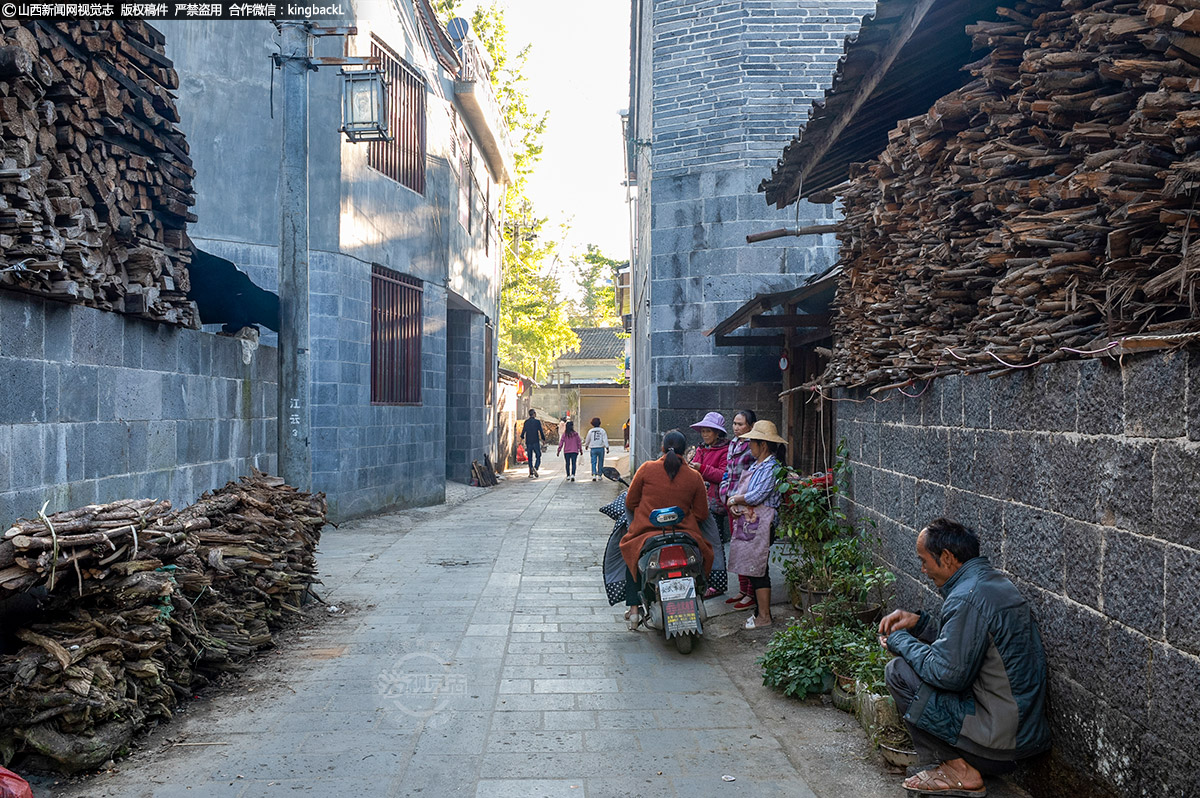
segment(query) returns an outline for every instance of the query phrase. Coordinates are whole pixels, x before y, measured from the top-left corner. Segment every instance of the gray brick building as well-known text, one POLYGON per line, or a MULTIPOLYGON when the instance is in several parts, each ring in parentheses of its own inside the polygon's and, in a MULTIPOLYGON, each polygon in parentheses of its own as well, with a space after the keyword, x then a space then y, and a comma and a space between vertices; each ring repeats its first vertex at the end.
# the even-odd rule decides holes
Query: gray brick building
MULTIPOLYGON (((502 246, 496 211, 512 164, 506 134, 478 56, 455 47, 438 25, 426 0, 356 3, 358 35, 319 39, 316 55, 380 55, 393 80, 393 144, 348 143, 341 134, 342 83, 335 66, 312 73, 309 84, 310 279, 313 487, 327 494, 332 520, 443 500, 446 479, 468 480, 471 461, 494 453, 495 326, 502 246)), ((260 347, 247 353, 241 340, 100 311, 6 292, 0 295, 0 373, 16 398, 0 416, 0 518, 6 521, 36 513, 48 499, 52 511, 135 496, 166 498, 183 505, 253 467, 275 470, 277 353, 274 335, 265 330, 260 347)), ((278 52, 278 34, 271 23, 163 22, 167 54, 181 77, 177 103, 193 166, 197 221, 188 227, 189 240, 202 253, 231 262, 263 290, 277 290, 281 118, 273 107, 271 54, 278 52)))
POLYGON ((636 0, 634 4, 630 133, 637 186, 635 247, 632 259, 634 458, 649 457, 662 431, 694 421, 704 412, 748 406, 778 421, 779 350, 718 348, 705 333, 757 293, 788 289, 834 262, 835 244, 831 236, 804 240, 810 246, 796 246, 796 239, 746 246, 746 234, 779 227, 819 223, 832 217, 828 207, 808 204, 781 213, 768 209, 756 189, 778 157, 779 142, 790 137, 805 119, 810 103, 827 89, 846 36, 858 30, 862 15, 872 11, 875 3, 858 0, 636 0))
MULTIPOLYGON (((341 133, 341 81, 335 68, 323 68, 309 78, 310 233, 313 486, 328 495, 331 518, 344 519, 392 508, 441 502, 446 478, 469 481, 471 461, 495 454, 494 413, 486 398, 496 370, 484 353, 494 353, 501 245, 496 214, 511 157, 500 117, 471 115, 463 90, 492 96, 486 77, 470 85, 456 80, 466 74, 424 0, 396 3, 369 2, 356 5, 358 35, 348 38, 350 54, 382 54, 404 96, 397 98, 404 107, 424 109, 409 120, 400 115, 396 158, 378 155, 380 145, 346 142, 341 133), (404 395, 383 396, 374 351, 387 337, 373 339, 373 327, 386 312, 380 274, 388 284, 417 298, 417 339, 405 355, 420 361, 406 365, 404 395)), ((179 106, 185 132, 220 130, 216 136, 193 136, 199 221, 188 233, 200 249, 232 262, 268 291, 277 287, 279 121, 270 119, 272 24, 164 23, 168 51, 181 75, 179 106)), ((342 55, 342 38, 318 39, 317 55, 342 55)))

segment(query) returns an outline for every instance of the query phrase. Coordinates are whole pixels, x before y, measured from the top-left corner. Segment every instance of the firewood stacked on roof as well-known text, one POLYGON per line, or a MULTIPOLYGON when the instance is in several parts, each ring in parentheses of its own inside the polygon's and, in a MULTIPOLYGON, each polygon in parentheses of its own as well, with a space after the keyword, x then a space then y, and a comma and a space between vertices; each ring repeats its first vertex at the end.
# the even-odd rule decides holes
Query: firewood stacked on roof
POLYGON ((969 68, 976 80, 939 100, 927 114, 900 122, 877 160, 855 166, 848 182, 834 189, 846 207, 839 237, 844 268, 837 301, 835 354, 822 382, 839 385, 887 384, 957 369, 1004 368, 987 351, 1013 364, 1065 356, 1060 347, 1082 348, 1129 333, 1163 335, 1200 330, 1200 219, 1196 205, 1200 192, 1200 6, 1193 0, 1128 1, 1112 0, 1028 0, 1000 10, 1003 20, 969 26, 976 48, 989 52, 969 68))
POLYGON ((43 763, 69 772, 98 766, 147 722, 171 718, 172 709, 219 672, 232 669, 255 652, 272 644, 272 632, 300 610, 302 596, 318 578, 314 552, 327 513, 324 495, 298 492, 277 478, 257 473, 203 496, 195 504, 174 512, 166 501, 139 500, 92 506, 14 524, 0 539, 0 598, 41 586, 50 593, 36 619, 14 632, 24 645, 17 653, 0 656, 0 763, 23 751, 43 758, 43 763))
POLYGON ((178 88, 178 76, 164 53, 162 35, 141 21, 18 22, 7 20, 0 26, 0 286, 185 326, 200 326, 195 306, 185 297, 189 286, 186 223, 194 220, 193 171, 171 90, 178 88))

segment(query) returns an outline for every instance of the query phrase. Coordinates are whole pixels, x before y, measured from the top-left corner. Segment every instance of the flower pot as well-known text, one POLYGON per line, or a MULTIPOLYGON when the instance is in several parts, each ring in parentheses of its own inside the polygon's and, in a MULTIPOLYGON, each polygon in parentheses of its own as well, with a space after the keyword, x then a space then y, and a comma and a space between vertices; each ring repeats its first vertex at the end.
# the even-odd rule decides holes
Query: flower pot
POLYGON ((860 621, 869 625, 877 625, 882 618, 885 607, 882 604, 868 607, 864 603, 863 608, 855 611, 855 617, 860 621))
POLYGON ((916 751, 894 746, 885 742, 880 742, 879 746, 880 752, 884 759, 893 766, 899 768, 907 768, 918 764, 918 755, 916 751))
POLYGON ((794 608, 798 609, 806 613, 810 613, 813 606, 827 600, 830 591, 824 590, 814 590, 807 587, 789 583, 788 587, 790 599, 794 608))
POLYGON ((845 689, 840 682, 835 682, 831 692, 831 697, 834 707, 842 711, 852 713, 854 710, 855 700, 853 694, 845 689))

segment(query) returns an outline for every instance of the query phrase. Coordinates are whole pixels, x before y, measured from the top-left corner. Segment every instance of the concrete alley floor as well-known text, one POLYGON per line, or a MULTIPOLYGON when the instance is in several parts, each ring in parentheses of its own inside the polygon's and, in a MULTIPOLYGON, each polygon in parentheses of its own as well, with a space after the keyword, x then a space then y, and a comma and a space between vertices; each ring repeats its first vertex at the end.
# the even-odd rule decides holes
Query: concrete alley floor
MULTIPOLYGON (((900 777, 886 772, 853 719, 815 700, 796 703, 764 688, 755 662, 770 633, 736 631, 742 615, 713 619, 706 637, 689 657, 680 655, 655 632, 630 633, 604 595, 599 566, 611 521, 596 511, 620 490, 610 482, 564 482, 560 459, 549 456, 537 480, 516 469, 495 489, 454 488, 450 498, 461 503, 373 517, 326 530, 319 556, 326 602, 340 609, 317 627, 284 633, 279 647, 140 742, 140 749, 107 773, 70 784, 41 783, 36 794, 69 797, 269 796, 309 792, 330 796, 474 796, 478 798, 601 798, 605 796, 783 797, 901 796, 900 777)), ((719 597, 709 604, 716 613, 727 607, 719 597)))

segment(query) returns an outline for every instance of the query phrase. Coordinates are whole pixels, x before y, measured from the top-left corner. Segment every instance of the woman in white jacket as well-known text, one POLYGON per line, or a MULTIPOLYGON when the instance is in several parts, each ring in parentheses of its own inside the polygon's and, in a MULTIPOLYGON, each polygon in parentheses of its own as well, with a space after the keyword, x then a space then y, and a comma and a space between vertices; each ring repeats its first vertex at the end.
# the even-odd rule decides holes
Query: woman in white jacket
POLYGON ((583 448, 590 452, 591 458, 592 482, 601 479, 605 455, 609 448, 609 442, 606 431, 600 426, 601 422, 600 417, 596 417, 591 420, 591 428, 584 439, 583 448))

